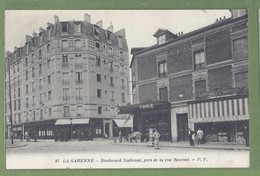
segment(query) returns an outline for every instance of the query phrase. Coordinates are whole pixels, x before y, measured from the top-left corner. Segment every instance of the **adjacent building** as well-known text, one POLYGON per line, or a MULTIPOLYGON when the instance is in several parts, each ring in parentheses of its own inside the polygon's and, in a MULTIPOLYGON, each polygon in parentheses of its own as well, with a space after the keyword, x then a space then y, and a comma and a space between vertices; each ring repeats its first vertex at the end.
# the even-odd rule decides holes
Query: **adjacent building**
POLYGON ((56 15, 54 18, 54 24, 48 22, 46 29, 40 28, 38 33, 34 32, 32 36, 26 35, 26 42, 24 46, 15 48, 13 53, 8 52, 5 61, 5 107, 6 129, 6 136, 10 137, 11 126, 10 123, 10 107, 12 110, 13 130, 15 138, 26 132, 31 132, 39 138, 54 138, 55 134, 55 130, 67 129, 70 133, 70 137, 77 137, 78 130, 88 128, 96 138, 106 136, 113 137, 119 127, 130 127, 122 116, 118 115, 118 106, 128 105, 129 101, 128 90, 129 67, 128 48, 124 29, 114 32, 112 24, 108 29, 103 29, 101 20, 95 24, 91 24, 91 19, 90 15, 84 14, 84 21, 60 21, 56 15), (11 97, 9 93, 9 87, 11 90, 11 97))
POLYGON ((244 142, 243 133, 243 127, 249 125, 248 100, 248 19, 246 10, 232 10, 232 17, 227 19, 224 17, 217 19, 215 23, 186 34, 181 33, 175 34, 165 29, 159 29, 154 35, 157 39, 157 44, 153 46, 144 48, 134 48, 130 51, 133 57, 130 65, 132 76, 133 105, 120 107, 120 113, 130 113, 134 114, 134 130, 142 131, 143 137, 148 139, 154 128, 158 129, 162 140, 173 141, 188 141, 188 127, 194 130, 203 129, 205 136, 205 141, 219 141, 244 142))

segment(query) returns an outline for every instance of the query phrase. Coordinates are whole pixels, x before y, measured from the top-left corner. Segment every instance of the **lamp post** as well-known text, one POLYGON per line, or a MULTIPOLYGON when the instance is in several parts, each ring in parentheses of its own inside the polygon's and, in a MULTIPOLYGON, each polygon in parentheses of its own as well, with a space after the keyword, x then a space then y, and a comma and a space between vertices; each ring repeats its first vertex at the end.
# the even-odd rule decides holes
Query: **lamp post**
POLYGON ((8 57, 8 76, 9 90, 10 107, 10 124, 11 130, 10 128, 11 138, 11 143, 14 144, 13 137, 13 129, 12 114, 12 104, 11 89, 11 85, 10 70, 10 57, 8 57))

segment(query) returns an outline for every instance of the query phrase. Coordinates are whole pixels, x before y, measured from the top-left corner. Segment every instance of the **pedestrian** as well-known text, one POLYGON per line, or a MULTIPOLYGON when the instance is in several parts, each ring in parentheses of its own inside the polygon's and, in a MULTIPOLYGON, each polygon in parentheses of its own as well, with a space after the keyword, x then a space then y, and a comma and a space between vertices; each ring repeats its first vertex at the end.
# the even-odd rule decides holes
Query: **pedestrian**
POLYGON ((21 133, 20 137, 20 141, 23 141, 23 133, 21 133))
POLYGON ((243 132, 244 137, 246 144, 247 147, 249 147, 249 133, 248 126, 246 125, 244 125, 243 132))
POLYGON ((155 150, 159 149, 159 141, 160 135, 157 129, 156 129, 154 133, 153 132, 154 144, 155 150))
POLYGON ((120 129, 119 134, 119 143, 123 142, 122 141, 122 133, 120 129))
POLYGON ((203 142, 203 136, 204 134, 202 130, 201 129, 200 127, 197 132, 197 140, 198 138, 197 144, 202 144, 203 142))
POLYGON ((190 143, 190 146, 194 146, 194 141, 193 137, 195 132, 189 128, 188 135, 190 143))

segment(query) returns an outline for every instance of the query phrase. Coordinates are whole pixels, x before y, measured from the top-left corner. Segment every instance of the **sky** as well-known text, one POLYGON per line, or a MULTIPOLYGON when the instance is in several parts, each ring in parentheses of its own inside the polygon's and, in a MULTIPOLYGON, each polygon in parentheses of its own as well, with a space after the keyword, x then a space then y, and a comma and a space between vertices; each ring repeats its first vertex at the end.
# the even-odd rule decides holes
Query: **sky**
POLYGON ((186 33, 200 28, 206 26, 215 22, 217 18, 224 17, 228 18, 232 15, 229 10, 25 10, 5 10, 5 51, 13 51, 15 46, 18 47, 23 46, 25 42, 25 35, 32 35, 33 31, 38 33, 40 27, 47 28, 47 22, 54 23, 54 16, 57 15, 61 21, 83 21, 85 12, 91 16, 91 23, 94 24, 101 20, 102 20, 104 29, 107 29, 110 25, 111 22, 114 27, 114 32, 115 32, 123 28, 126 30, 126 35, 129 51, 130 52, 132 47, 147 47, 156 44, 156 38, 152 35, 160 28, 167 29, 173 33, 181 32, 186 33))

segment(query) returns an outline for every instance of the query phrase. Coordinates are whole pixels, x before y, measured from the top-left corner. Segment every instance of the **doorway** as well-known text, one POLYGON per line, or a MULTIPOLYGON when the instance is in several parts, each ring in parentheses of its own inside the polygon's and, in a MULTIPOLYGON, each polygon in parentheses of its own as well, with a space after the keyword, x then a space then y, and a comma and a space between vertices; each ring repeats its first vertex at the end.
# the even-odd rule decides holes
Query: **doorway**
POLYGON ((177 133, 178 135, 177 140, 180 141, 188 141, 188 114, 186 113, 184 114, 177 114, 177 129, 178 133, 177 133))

